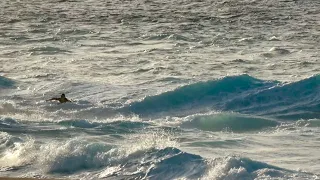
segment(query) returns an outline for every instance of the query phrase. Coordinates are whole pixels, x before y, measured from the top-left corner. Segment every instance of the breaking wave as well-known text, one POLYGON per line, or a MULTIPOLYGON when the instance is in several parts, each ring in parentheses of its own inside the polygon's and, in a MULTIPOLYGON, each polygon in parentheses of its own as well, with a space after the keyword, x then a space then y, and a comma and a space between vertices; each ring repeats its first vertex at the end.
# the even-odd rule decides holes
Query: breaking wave
POLYGON ((266 178, 271 179, 296 177, 308 179, 313 177, 313 175, 289 170, 243 157, 229 155, 229 156, 211 159, 207 159, 195 154, 188 153, 180 150, 174 141, 168 134, 154 133, 146 139, 144 135, 135 135, 130 146, 135 148, 128 148, 130 142, 126 142, 119 146, 111 145, 100 142, 90 142, 81 140, 81 137, 62 142, 54 141, 45 144, 39 143, 33 139, 27 138, 24 140, 19 139, 15 140, 7 134, 0 134, 1 146, 8 146, 9 148, 1 152, 0 167, 9 171, 26 166, 32 166, 40 174, 44 172, 51 174, 59 174, 62 176, 70 178, 79 175, 85 178, 124 179, 227 179, 245 179, 266 178), (90 170, 90 175, 80 174, 84 171, 90 170), (9 144, 5 140, 17 141, 9 144))

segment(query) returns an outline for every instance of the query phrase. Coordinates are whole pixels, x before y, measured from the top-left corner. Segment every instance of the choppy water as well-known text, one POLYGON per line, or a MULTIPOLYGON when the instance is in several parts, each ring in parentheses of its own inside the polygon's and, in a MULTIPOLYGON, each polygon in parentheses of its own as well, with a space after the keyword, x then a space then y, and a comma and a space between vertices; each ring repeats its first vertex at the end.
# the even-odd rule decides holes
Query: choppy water
POLYGON ((320 26, 320 0, 248 0, 202 1, 190 0, 162 1, 158 0, 106 1, 93 0, 71 1, 34 0, 30 1, 2 0, 0 7, 0 176, 85 179, 278 179, 320 179, 320 62, 319 58, 320 26), (63 104, 44 100, 64 93, 74 102, 63 104))

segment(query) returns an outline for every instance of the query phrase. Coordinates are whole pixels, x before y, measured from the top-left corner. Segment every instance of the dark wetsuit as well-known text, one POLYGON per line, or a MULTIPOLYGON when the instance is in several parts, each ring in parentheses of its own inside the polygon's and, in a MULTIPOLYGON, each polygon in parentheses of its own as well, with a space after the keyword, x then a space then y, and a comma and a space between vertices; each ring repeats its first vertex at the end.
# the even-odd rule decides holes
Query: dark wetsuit
POLYGON ((47 101, 55 100, 59 101, 61 103, 72 102, 64 96, 66 95, 64 94, 62 94, 60 98, 52 98, 47 101))

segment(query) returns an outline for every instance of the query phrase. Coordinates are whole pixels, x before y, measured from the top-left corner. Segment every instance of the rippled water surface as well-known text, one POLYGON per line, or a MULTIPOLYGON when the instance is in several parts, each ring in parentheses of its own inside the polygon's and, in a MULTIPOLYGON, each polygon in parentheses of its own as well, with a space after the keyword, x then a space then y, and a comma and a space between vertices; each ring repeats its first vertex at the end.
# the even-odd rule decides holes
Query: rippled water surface
POLYGON ((89 0, 42 0, 1 0, 0 8, 0 176, 85 179, 295 179, 319 179, 320 165, 320 74, 319 46, 320 38, 320 0, 238 0, 213 1, 181 0, 171 1, 149 0, 121 0, 111 1, 89 0), (46 101, 53 97, 59 97, 63 92, 73 102, 62 104, 46 101))

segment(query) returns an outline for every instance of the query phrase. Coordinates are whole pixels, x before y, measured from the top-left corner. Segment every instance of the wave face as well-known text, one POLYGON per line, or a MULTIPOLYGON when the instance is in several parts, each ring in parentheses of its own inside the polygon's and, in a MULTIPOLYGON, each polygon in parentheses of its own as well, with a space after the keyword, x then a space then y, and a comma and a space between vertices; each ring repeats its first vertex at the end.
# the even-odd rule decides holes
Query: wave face
POLYGON ((225 105, 224 110, 232 110, 244 113, 251 113, 270 116, 276 117, 282 119, 291 119, 295 120, 303 118, 308 119, 315 118, 319 118, 320 114, 318 111, 320 107, 320 75, 317 75, 300 81, 288 84, 275 86, 271 88, 267 88, 261 91, 251 94, 249 94, 241 98, 236 98, 232 100, 225 105))
POLYGON ((188 107, 207 106, 212 105, 216 107, 222 107, 224 102, 236 96, 249 93, 254 90, 258 90, 261 88, 266 88, 274 86, 274 83, 270 82, 265 82, 261 80, 253 78, 247 75, 236 76, 226 77, 222 79, 218 80, 197 83, 181 87, 173 91, 166 92, 159 95, 147 97, 143 100, 141 102, 137 102, 130 104, 129 110, 135 113, 139 114, 143 114, 159 112, 163 112, 167 111, 180 109, 188 107))
POLYGON ((226 77, 222 79, 211 81, 196 83, 179 88, 173 91, 167 92, 154 96, 146 97, 143 101, 131 103, 126 109, 142 116, 147 116, 151 114, 164 113, 177 113, 186 110, 194 110, 198 111, 205 110, 232 111, 248 114, 261 115, 283 119, 292 119, 294 120, 304 118, 320 118, 318 110, 320 106, 320 74, 301 81, 288 84, 281 84, 277 82, 273 82, 256 79, 247 75, 240 75, 238 76, 226 77))
POLYGON ((13 80, 6 78, 2 76, 0 76, 0 88, 10 88, 14 86, 15 82, 13 80))

